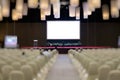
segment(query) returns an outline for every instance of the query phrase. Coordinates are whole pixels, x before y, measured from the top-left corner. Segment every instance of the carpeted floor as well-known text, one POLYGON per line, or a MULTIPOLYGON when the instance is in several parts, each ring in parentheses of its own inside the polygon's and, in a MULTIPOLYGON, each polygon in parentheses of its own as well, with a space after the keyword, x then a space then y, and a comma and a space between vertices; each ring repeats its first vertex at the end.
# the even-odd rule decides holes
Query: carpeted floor
POLYGON ((46 80, 80 80, 79 77, 79 76, 77 72, 71 62, 69 58, 66 54, 60 54, 57 59, 51 70, 49 72, 47 76, 46 80))

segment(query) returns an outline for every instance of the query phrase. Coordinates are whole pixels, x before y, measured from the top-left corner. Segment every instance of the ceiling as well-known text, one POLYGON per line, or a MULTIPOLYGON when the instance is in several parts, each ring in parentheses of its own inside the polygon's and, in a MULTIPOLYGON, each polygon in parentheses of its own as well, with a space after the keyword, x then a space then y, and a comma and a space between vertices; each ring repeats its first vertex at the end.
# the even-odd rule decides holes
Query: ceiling
MULTIPOLYGON (((100 8, 95 10, 95 12, 91 13, 93 14, 89 16, 88 19, 84 19, 83 16, 83 12, 82 3, 88 0, 80 0, 80 11, 81 9, 80 16, 80 21, 83 22, 120 22, 120 17, 118 18, 111 18, 111 16, 109 20, 103 20, 102 17, 102 9, 100 8)), ((41 22, 40 17, 40 10, 38 9, 28 9, 28 15, 23 17, 23 18, 15 22, 41 22)), ((68 9, 69 4, 65 5, 61 5, 61 16, 60 14, 61 18, 59 19, 55 19, 53 15, 53 10, 52 13, 51 15, 46 17, 46 20, 77 20, 73 17, 69 17, 69 7, 68 9)), ((104 5, 102 4, 108 4, 110 7, 110 0, 100 0, 103 2, 100 4, 104 5)), ((13 22, 11 18, 11 17, 7 18, 4 18, 2 22, 13 22)), ((15 0, 11 0, 12 2, 11 3, 11 7, 10 5, 11 11, 15 6, 15 0)), ((65 1, 69 2, 69 0, 62 0, 60 1, 65 1)), ((27 0, 24 0, 24 2, 27 2, 27 0)))

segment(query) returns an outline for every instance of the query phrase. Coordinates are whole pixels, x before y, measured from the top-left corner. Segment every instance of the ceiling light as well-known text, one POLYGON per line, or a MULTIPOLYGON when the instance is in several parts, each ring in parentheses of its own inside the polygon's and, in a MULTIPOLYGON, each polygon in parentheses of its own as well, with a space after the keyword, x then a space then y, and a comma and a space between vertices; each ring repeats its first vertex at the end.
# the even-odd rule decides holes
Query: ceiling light
POLYGON ((119 16, 119 10, 117 4, 117 0, 111 0, 111 14, 112 18, 118 18, 119 16))
POLYGON ((77 7, 76 10, 76 19, 79 20, 80 18, 80 7, 77 7))
POLYGON ((2 9, 2 13, 3 17, 9 17, 10 15, 10 0, 1 0, 2 6, 1 5, 2 9))
POLYGON ((75 11, 76 7, 72 6, 69 6, 69 16, 71 17, 75 17, 75 11))
POLYGON ((109 20, 109 14, 110 16, 109 12, 109 8, 108 5, 103 5, 102 8, 102 12, 103 20, 109 20))
POLYGON ((38 6, 38 0, 28 0, 28 7, 31 8, 37 8, 38 6))

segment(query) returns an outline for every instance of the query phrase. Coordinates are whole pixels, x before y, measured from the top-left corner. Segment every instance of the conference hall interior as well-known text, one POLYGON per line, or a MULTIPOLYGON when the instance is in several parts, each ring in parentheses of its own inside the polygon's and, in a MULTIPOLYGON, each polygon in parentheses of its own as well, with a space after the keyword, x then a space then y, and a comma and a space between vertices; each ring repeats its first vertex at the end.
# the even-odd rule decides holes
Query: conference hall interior
POLYGON ((120 80, 120 0, 0 0, 0 80, 120 80))

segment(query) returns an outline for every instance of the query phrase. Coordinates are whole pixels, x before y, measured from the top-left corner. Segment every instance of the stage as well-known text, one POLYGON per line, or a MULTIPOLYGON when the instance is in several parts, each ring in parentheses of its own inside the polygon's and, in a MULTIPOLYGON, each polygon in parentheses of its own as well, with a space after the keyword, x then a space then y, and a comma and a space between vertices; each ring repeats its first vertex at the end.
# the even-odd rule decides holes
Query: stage
POLYGON ((112 48, 109 46, 41 46, 35 47, 29 46, 31 47, 26 46, 25 47, 21 47, 21 48, 26 49, 47 49, 45 50, 50 49, 57 49, 58 50, 60 54, 67 54, 67 51, 70 49, 93 49, 106 48, 112 48))

